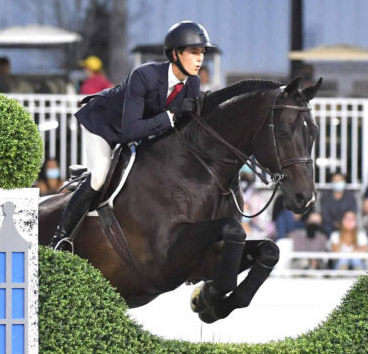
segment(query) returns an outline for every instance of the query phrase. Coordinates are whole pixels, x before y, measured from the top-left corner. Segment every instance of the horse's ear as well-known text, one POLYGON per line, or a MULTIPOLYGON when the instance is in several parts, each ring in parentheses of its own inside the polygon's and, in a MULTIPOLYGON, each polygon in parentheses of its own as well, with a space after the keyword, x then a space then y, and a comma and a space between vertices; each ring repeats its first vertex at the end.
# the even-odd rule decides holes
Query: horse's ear
POLYGON ((314 98, 322 83, 322 78, 320 78, 316 84, 312 86, 310 86, 304 89, 302 92, 304 96, 308 101, 314 98))
POLYGON ((284 90, 287 94, 291 94, 297 92, 299 88, 302 77, 296 77, 288 83, 284 90))

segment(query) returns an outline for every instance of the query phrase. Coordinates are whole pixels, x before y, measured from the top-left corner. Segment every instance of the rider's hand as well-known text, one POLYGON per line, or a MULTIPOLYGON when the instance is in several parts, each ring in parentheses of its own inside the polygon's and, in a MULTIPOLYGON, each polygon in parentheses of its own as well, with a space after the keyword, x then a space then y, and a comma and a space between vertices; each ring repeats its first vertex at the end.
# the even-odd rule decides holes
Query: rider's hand
POLYGON ((196 111, 197 107, 197 100, 194 98, 185 98, 182 102, 176 105, 174 105, 170 108, 170 112, 174 114, 174 120, 176 120, 186 113, 193 113, 196 111))

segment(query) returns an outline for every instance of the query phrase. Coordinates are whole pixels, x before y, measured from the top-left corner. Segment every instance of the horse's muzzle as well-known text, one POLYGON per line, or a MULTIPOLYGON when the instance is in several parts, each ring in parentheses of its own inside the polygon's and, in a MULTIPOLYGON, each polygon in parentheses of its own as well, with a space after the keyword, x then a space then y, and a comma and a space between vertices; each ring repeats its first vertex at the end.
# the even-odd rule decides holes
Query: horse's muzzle
POLYGON ((302 191, 294 193, 290 193, 290 191, 285 191, 284 189, 285 203, 286 207, 296 213, 299 214, 303 213, 309 209, 313 206, 316 200, 316 193, 314 190, 313 192, 307 191, 302 191))

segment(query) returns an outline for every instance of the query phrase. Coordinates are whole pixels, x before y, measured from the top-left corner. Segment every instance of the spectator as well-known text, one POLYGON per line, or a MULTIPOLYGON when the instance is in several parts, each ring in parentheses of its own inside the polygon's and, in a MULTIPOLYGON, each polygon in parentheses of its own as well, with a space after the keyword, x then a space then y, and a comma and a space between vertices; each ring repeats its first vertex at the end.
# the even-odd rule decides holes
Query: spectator
MULTIPOLYGON (((343 215, 340 231, 336 231, 331 234, 330 239, 331 248, 333 252, 342 252, 346 253, 361 252, 366 252, 368 248, 368 240, 366 234, 362 231, 358 231, 358 225, 355 211, 348 210, 343 215)), ((361 270, 366 269, 366 266, 362 259, 356 259, 347 257, 340 259, 335 262, 334 268, 339 270, 351 268, 357 270, 361 270)))
POLYGON ((200 85, 201 91, 211 91, 212 89, 210 81, 210 75, 209 70, 207 66, 202 66, 198 73, 198 74, 200 78, 200 85))
POLYGON ((12 91, 12 79, 10 74, 11 70, 11 67, 9 59, 5 57, 0 57, 0 93, 8 93, 12 91))
POLYGON ((334 231, 339 230, 341 226, 341 222, 343 214, 348 210, 356 212, 357 210, 357 202, 353 193, 353 192, 346 190, 346 180, 344 175, 338 172, 332 175, 331 179, 332 185, 332 189, 324 192, 321 197, 321 210, 323 221, 322 226, 325 232, 329 235, 334 231))
MULTIPOLYGON (((244 204, 244 213, 247 215, 252 215, 260 211, 267 203, 268 199, 264 197, 262 193, 254 186, 255 179, 255 175, 251 168, 250 168, 245 164, 240 171, 240 187, 242 192, 244 204)), ((266 211, 255 217, 251 218, 242 217, 242 224, 247 234, 247 239, 257 239, 269 237, 274 233, 274 228, 269 215, 266 211)))
POLYGON ((100 58, 96 56, 89 56, 84 60, 79 63, 84 67, 87 78, 81 85, 79 93, 82 94, 93 94, 108 88, 115 86, 108 80, 103 71, 103 64, 100 58))
POLYGON ((18 78, 11 74, 11 64, 10 60, 6 57, 0 57, 0 93, 33 93, 34 89, 31 83, 24 79, 18 78))
POLYGON ((63 182, 60 177, 60 170, 59 165, 56 159, 50 158, 43 164, 40 173, 39 178, 36 185, 40 190, 40 195, 42 196, 49 195, 57 193, 60 187, 62 186, 63 182))
MULTIPOLYGON (((294 251, 299 252, 323 252, 327 250, 327 235, 323 232, 321 228, 322 218, 321 214, 317 212, 310 212, 306 220, 306 225, 305 229, 298 229, 290 232, 289 236, 293 239, 293 247, 294 251)), ((327 263, 322 260, 314 259, 298 259, 293 262, 296 268, 317 269, 325 268, 327 263)))
POLYGON ((362 207, 364 223, 366 231, 368 232, 368 186, 365 190, 363 197, 363 203, 362 207))
POLYGON ((250 194, 253 187, 253 183, 255 182, 255 175, 251 168, 246 164, 244 164, 240 170, 239 173, 240 183, 240 187, 243 194, 243 198, 245 202, 247 199, 247 191, 249 190, 250 194))
POLYGON ((293 213, 293 212, 285 208, 284 203, 284 199, 283 195, 279 195, 275 201, 274 206, 272 218, 276 225, 276 240, 289 236, 288 234, 293 231, 297 229, 304 229, 305 226, 302 215, 293 213))

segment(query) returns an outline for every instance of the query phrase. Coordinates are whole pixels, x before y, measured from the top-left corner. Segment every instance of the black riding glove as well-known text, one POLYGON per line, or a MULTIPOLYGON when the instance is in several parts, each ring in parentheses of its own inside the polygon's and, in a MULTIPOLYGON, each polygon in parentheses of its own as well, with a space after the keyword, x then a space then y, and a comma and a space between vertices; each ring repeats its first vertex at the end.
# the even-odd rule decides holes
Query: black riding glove
POLYGON ((169 108, 170 112, 174 114, 174 121, 181 118, 185 113, 195 113, 197 109, 197 100, 194 98, 184 98, 184 100, 180 103, 169 108))

